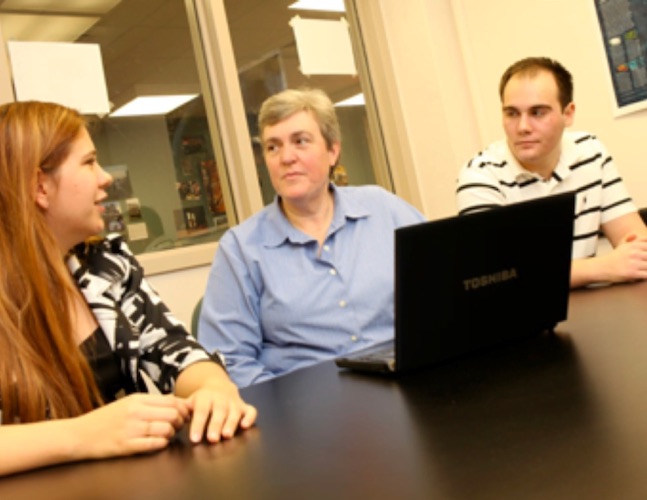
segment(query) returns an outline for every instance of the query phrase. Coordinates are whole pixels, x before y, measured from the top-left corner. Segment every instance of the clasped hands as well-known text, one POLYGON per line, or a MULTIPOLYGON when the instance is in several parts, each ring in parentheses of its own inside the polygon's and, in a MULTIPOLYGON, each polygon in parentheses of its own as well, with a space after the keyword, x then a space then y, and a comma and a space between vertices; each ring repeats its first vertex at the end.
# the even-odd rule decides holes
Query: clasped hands
POLYGON ((198 443, 205 439, 211 444, 233 437, 237 429, 247 429, 253 426, 257 415, 256 409, 242 400, 235 385, 228 380, 220 379, 206 382, 186 398, 170 395, 158 395, 142 393, 132 394, 78 417, 78 430, 83 448, 88 447, 82 455, 98 458, 139 453, 158 450, 166 447, 175 434, 190 421, 189 434, 191 442, 198 443))

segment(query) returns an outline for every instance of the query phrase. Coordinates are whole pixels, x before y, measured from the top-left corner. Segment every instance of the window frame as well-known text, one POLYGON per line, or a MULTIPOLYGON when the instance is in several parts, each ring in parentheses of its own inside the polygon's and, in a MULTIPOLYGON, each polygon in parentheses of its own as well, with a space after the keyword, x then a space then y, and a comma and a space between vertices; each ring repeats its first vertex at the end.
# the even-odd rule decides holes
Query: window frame
MULTIPOLYGON (((249 141, 247 127, 244 117, 244 109, 223 0, 185 0, 185 4, 203 98, 219 175, 222 180, 229 227, 234 226, 261 209, 263 204, 252 151, 249 141)), ((218 241, 142 254, 137 256, 148 275, 152 275, 211 264, 218 245, 218 241)))

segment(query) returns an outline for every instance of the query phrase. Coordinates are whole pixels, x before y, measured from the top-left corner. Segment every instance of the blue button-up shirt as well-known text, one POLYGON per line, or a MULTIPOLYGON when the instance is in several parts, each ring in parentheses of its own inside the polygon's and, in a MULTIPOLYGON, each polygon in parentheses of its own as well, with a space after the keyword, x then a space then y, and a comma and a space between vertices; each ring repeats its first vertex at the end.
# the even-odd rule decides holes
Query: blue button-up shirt
POLYGON ((332 187, 334 198, 334 216, 321 250, 316 240, 292 226, 282 212, 277 200, 249 219, 228 231, 221 240, 213 262, 202 307, 199 325, 199 340, 209 350, 217 350, 225 356, 229 373, 238 386, 244 387, 393 337, 394 317, 393 302, 394 284, 394 230, 399 227, 425 221, 424 216, 412 206, 378 186, 348 187, 332 187))

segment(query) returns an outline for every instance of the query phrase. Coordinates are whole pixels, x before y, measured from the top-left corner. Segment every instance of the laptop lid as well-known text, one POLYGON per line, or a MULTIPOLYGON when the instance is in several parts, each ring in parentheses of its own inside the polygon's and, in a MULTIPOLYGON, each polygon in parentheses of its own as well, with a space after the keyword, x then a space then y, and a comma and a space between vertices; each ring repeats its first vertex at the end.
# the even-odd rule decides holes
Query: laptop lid
POLYGON ((395 367, 397 371, 416 368, 492 345, 504 340, 550 329, 567 317, 572 247, 575 193, 567 193, 509 205, 481 212, 423 223, 398 229, 395 234, 395 367))

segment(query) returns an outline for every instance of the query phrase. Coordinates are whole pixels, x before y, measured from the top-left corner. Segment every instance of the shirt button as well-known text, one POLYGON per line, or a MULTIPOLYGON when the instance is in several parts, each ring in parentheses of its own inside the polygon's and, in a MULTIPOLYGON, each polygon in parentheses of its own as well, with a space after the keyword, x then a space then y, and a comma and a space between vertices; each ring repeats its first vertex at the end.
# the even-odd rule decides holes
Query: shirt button
POLYGON ((334 276, 335 275, 337 275, 337 271, 334 269, 330 269, 330 274, 334 276))
POLYGON ((324 245, 323 248, 324 251, 329 251, 330 249, 331 248, 327 245, 324 245))
POLYGON ((347 303, 345 300, 341 300, 339 303, 339 306, 343 308, 344 307, 346 307, 347 303))
POLYGON ((351 337, 351 341, 356 342, 358 340, 356 335, 352 335, 351 337))

